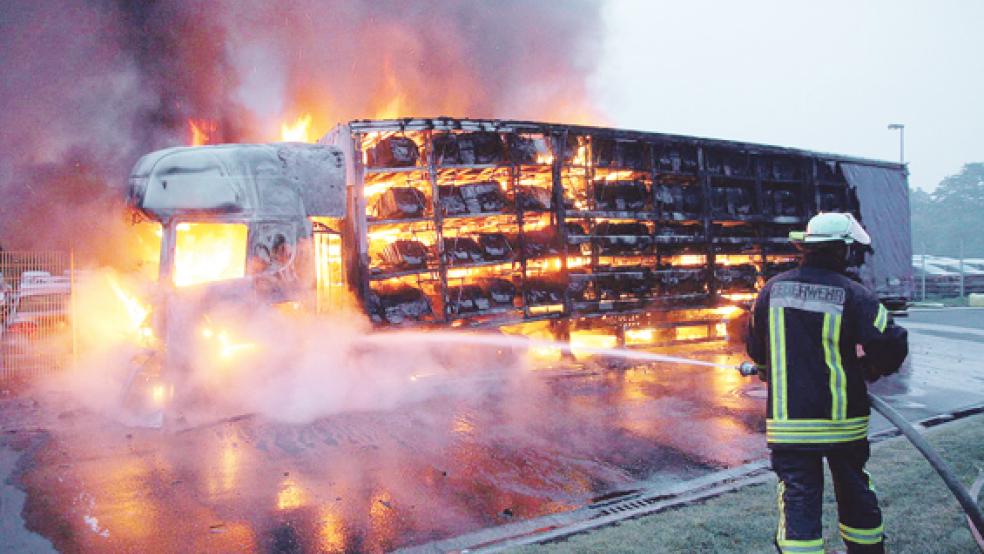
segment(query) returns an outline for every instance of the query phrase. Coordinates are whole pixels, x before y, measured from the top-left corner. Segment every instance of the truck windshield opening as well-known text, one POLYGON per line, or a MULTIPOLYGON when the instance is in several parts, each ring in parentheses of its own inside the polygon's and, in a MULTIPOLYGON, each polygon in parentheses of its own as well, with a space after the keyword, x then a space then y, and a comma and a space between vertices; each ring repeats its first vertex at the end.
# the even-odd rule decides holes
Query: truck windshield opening
POLYGON ((186 222, 177 224, 174 261, 174 284, 179 287, 244 277, 245 273, 247 250, 247 225, 237 223, 193 223, 186 222))

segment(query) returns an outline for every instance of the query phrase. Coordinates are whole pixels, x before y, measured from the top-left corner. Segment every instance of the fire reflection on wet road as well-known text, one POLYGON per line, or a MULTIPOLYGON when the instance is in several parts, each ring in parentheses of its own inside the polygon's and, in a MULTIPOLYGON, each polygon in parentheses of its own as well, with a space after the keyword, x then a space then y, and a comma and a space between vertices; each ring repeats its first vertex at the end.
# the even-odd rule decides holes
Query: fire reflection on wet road
MULTIPOLYGON (((82 409, 51 414, 57 420, 22 480, 29 493, 26 514, 29 524, 63 550, 382 551, 442 538, 488 526, 574 508, 604 494, 638 485, 639 481, 671 482, 762 457, 760 401, 741 392, 762 386, 725 370, 654 364, 614 370, 591 365, 541 370, 518 382, 494 382, 479 393, 449 391, 392 411, 341 414, 304 425, 282 424, 251 415, 193 427, 161 430, 125 428, 82 409)), ((732 363, 738 356, 694 351, 697 357, 732 363)))
MULTIPOLYGON (((196 426, 176 424, 162 430, 126 428, 47 393, 32 410, 0 405, 6 428, 35 439, 36 447, 19 481, 28 494, 24 515, 30 528, 50 539, 61 551, 276 551, 281 552, 384 551, 453 536, 477 529, 583 506, 599 496, 648 484, 668 484, 765 457, 762 383, 723 369, 653 364, 613 369, 593 365, 537 370, 522 380, 492 380, 478 392, 449 390, 394 410, 339 414, 302 425, 279 423, 252 415, 196 426)), ((945 356, 981 354, 984 347, 964 341, 943 353, 935 346, 943 337, 913 336, 913 371, 878 383, 880 393, 894 395, 895 405, 917 416, 966 404, 984 390, 980 366, 952 365, 945 356)), ((739 351, 697 347, 672 353, 732 365, 740 360, 739 351)))

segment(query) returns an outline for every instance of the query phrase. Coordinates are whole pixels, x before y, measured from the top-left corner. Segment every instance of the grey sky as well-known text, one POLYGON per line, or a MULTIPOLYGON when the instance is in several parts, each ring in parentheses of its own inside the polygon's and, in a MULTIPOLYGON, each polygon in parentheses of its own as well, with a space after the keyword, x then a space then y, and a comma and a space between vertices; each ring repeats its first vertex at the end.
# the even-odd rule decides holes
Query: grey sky
POLYGON ((614 126, 784 145, 887 160, 898 160, 898 132, 885 129, 888 122, 904 123, 911 184, 931 191, 947 175, 957 173, 964 163, 984 160, 984 1, 744 1, 740 2, 609 0, 605 10, 606 44, 593 85, 600 102, 614 126))

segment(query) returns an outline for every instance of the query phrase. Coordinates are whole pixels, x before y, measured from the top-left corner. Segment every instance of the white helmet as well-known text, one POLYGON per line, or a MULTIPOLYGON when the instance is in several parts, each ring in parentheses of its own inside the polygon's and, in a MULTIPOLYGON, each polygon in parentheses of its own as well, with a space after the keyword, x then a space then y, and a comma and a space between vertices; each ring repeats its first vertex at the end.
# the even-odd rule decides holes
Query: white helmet
POLYGON ((865 245, 871 245, 871 238, 851 213, 843 213, 829 212, 819 214, 810 219, 805 232, 790 232, 789 237, 792 241, 806 244, 839 241, 849 244, 856 242, 865 245))

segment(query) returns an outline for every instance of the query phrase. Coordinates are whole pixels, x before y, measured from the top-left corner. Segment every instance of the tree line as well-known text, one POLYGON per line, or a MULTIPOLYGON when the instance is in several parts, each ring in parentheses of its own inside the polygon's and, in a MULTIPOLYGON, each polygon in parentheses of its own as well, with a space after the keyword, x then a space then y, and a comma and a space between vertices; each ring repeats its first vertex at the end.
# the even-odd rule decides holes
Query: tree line
POLYGON ((945 178, 932 193, 916 188, 910 190, 910 201, 912 220, 913 253, 926 254, 954 257, 960 256, 962 243, 963 256, 967 258, 984 258, 984 163, 965 164, 959 173, 945 178))

